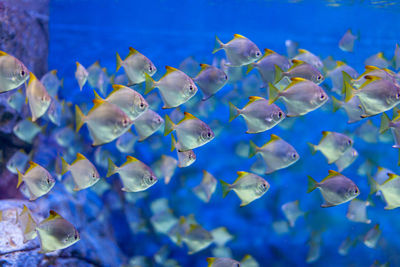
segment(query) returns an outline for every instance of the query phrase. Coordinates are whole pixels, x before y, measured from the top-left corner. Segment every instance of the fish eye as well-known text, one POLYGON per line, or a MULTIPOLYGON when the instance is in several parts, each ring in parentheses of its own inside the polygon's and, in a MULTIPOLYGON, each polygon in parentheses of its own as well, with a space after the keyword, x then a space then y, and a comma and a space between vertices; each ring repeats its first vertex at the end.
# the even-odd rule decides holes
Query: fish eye
POLYGON ((295 153, 293 153, 292 156, 293 159, 296 159, 297 158, 297 154, 295 153))
POLYGON ((227 80, 228 80, 228 77, 225 73, 224 79, 227 80))
POLYGON ((48 177, 47 179, 47 184, 50 184, 51 182, 51 181, 48 177))
POLYGON ((347 142, 347 145, 351 145, 352 143, 353 142, 349 139, 347 142))
POLYGON ((192 91, 194 90, 193 85, 190 84, 189 86, 189 90, 192 91))
POLYGON ((152 66, 150 64, 149 68, 149 72, 152 72, 153 70, 152 66))
POLYGON ((78 234, 76 232, 74 235, 74 239, 77 240, 78 238, 78 234))
POLYGON ((278 118, 281 118, 283 114, 280 110, 278 113, 278 118))
POLYGON ((259 51, 256 52, 256 57, 257 57, 261 56, 261 52, 259 51))
POLYGON ((397 93, 396 95, 396 99, 399 99, 400 97, 400 93, 397 93))
POLYGON ((21 70, 20 74, 22 75, 20 76, 25 76, 25 74, 26 74, 24 70, 21 70))
POLYGON ((212 135, 211 132, 208 132, 207 135, 208 138, 211 138, 212 135))
POLYGON ((96 175, 93 171, 92 176, 94 179, 96 176, 96 175))
POLYGON ((320 97, 321 100, 324 100, 325 99, 325 95, 323 94, 321 94, 320 97))

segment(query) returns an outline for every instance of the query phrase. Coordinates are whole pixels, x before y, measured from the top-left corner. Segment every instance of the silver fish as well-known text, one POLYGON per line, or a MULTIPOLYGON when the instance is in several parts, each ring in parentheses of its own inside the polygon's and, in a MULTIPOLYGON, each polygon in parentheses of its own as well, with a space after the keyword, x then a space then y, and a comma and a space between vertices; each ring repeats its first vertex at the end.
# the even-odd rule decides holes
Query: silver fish
POLYGON ((203 94, 203 99, 201 100, 206 100, 215 94, 224 87, 228 80, 227 74, 223 71, 213 66, 205 64, 200 64, 201 70, 197 75, 197 76, 193 78, 193 81, 198 84, 199 87, 203 94))
POLYGON ((29 71, 22 62, 13 56, 10 55, 5 52, 0 51, 0 93, 12 90, 17 88, 23 84, 27 80, 29 76, 29 71))

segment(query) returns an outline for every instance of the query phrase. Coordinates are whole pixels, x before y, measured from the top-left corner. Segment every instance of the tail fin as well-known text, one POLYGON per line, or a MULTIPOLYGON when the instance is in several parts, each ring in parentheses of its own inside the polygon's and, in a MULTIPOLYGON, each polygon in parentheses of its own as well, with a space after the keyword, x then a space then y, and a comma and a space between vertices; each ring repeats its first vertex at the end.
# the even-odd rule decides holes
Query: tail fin
POLYGON ((268 98, 269 96, 269 104, 271 104, 275 102, 279 97, 279 92, 280 92, 273 84, 269 83, 268 98))
POLYGON ((274 82, 275 84, 277 83, 283 78, 284 74, 283 70, 280 67, 276 65, 275 66, 274 64, 275 68, 274 82))
POLYGON ((175 138, 173 134, 171 134, 171 152, 175 150, 176 149, 176 145, 177 143, 175 138))
POLYGON ((309 143, 307 143, 311 151, 311 154, 314 155, 317 151, 317 146, 313 144, 308 142, 309 143))
POLYGON ((346 94, 345 95, 345 102, 347 102, 353 97, 353 93, 354 89, 351 84, 351 81, 352 79, 350 75, 343 71, 342 72, 343 78, 343 82, 342 93, 346 94))
POLYGON ((249 158, 253 157, 258 151, 258 148, 255 143, 251 140, 250 141, 249 154, 249 158))
POLYGON ((149 74, 145 73, 145 94, 147 94, 152 91, 155 87, 154 84, 154 80, 149 74))
POLYGON ((249 63, 251 64, 247 65, 246 75, 251 72, 254 68, 255 67, 255 63, 249 63))
POLYGON ((333 96, 331 96, 333 104, 333 112, 335 112, 339 109, 341 108, 342 104, 342 102, 333 96))
POLYGON ((222 49, 224 44, 220 41, 218 37, 216 35, 216 38, 214 48, 212 54, 213 52, 213 54, 222 49))
POLYGON ((95 97, 95 99, 105 100, 94 90, 93 90, 95 97))
POLYGON ((118 168, 109 157, 108 159, 108 169, 106 177, 107 177, 107 178, 116 173, 116 172, 118 168))
POLYGON ((80 109, 78 105, 75 105, 75 111, 76 127, 76 132, 78 132, 85 122, 85 116, 80 109))
POLYGON ((67 171, 68 173, 69 168, 69 164, 65 161, 63 157, 61 157, 62 167, 61 171, 61 175, 64 175, 67 171))
POLYGON ((23 176, 19 170, 17 168, 16 170, 18 174, 18 179, 17 188, 19 188, 19 187, 23 181, 23 176))
POLYGON ((229 122, 230 122, 234 119, 240 115, 240 113, 239 109, 230 102, 229 103, 229 122))
POLYGON ((382 113, 380 127, 379 132, 382 134, 388 130, 390 126, 389 127, 390 123, 390 120, 386 113, 384 113, 386 112, 382 113))
POLYGON ((379 184, 377 184, 377 183, 369 174, 368 177, 368 183, 370 187, 370 195, 374 194, 375 193, 379 190, 379 184))
POLYGON ((231 185, 227 183, 222 180, 220 180, 220 182, 222 186, 223 199, 224 198, 225 198, 227 194, 231 191, 231 185))
POLYGON ((175 128, 175 124, 172 121, 168 115, 165 115, 165 121, 164 136, 166 136, 171 133, 174 129, 175 128))
POLYGON ((117 51, 116 56, 116 72, 121 68, 123 61, 117 51))
POLYGON ((311 176, 308 176, 308 186, 307 193, 309 193, 316 189, 318 185, 318 181, 317 183, 311 176))

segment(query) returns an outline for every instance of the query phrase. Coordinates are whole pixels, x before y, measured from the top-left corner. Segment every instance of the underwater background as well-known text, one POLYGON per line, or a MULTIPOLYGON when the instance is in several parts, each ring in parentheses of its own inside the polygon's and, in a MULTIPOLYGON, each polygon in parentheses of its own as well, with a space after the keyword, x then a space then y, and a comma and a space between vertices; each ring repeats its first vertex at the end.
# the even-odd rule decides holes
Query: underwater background
MULTIPOLYGON (((317 110, 297 118, 286 118, 282 123, 267 131, 255 134, 246 134, 246 126, 242 117, 229 122, 229 101, 241 108, 248 102, 248 97, 254 95, 268 98, 268 89, 264 88, 256 70, 245 75, 245 67, 242 78, 228 84, 212 98, 201 102, 201 92, 178 109, 189 112, 208 124, 215 133, 214 140, 195 150, 196 160, 190 167, 175 169, 171 180, 167 185, 162 178, 154 186, 141 193, 124 193, 117 174, 106 179, 109 157, 119 166, 124 163, 127 155, 134 156, 156 170, 162 155, 176 157, 176 151, 171 151, 171 138, 163 134, 164 127, 142 142, 136 142, 132 153, 121 153, 116 147, 116 141, 97 147, 90 146, 91 140, 85 125, 79 132, 79 140, 66 147, 60 147, 54 140, 55 125, 49 123, 45 132, 40 134, 31 146, 21 145, 27 154, 32 151, 32 161, 45 166, 55 177, 61 154, 69 163, 73 161, 77 152, 82 153, 97 166, 104 187, 73 192, 65 177, 45 196, 32 202, 32 208, 45 219, 49 209, 57 210, 80 231, 81 241, 59 253, 49 257, 38 254, 34 249, 24 258, 19 254, 7 259, 7 249, 0 251, 0 262, 6 266, 43 262, 55 266, 207 266, 206 258, 223 255, 239 261, 248 253, 262 266, 371 266, 377 261, 400 267, 400 229, 398 209, 384 210, 385 204, 378 196, 370 195, 367 173, 373 175, 379 165, 398 173, 398 151, 394 147, 391 135, 379 135, 380 115, 349 124, 343 108, 333 113, 331 100, 317 110), (307 143, 318 144, 324 130, 348 134, 352 138, 359 157, 341 173, 355 182, 362 193, 356 198, 369 201, 373 204, 367 208, 369 223, 353 222, 346 217, 349 203, 329 208, 321 208, 322 198, 320 192, 307 193, 307 175, 319 181, 337 167, 328 163, 321 153, 312 154, 307 143), (259 174, 270 183, 270 188, 265 195, 246 206, 240 208, 240 199, 232 191, 223 199, 220 181, 208 204, 203 202, 191 190, 201 182, 204 170, 229 183, 234 183, 238 171, 260 172, 256 157, 247 158, 249 140, 260 146, 269 140, 271 134, 276 134, 291 144, 299 153, 300 159, 290 167, 268 174, 259 174), (165 198, 176 219, 193 214, 198 224, 208 231, 224 226, 233 237, 219 252, 215 243, 197 253, 189 254, 186 246, 177 246, 166 234, 158 233, 150 219, 155 215, 150 205, 160 198, 165 198), (297 200, 303 213, 293 226, 289 226, 281 208, 283 204, 297 200), (364 245, 363 238, 377 223, 382 233, 374 249, 364 245), (348 238, 357 241, 344 256, 338 253, 338 247, 348 238), (363 129, 369 119, 375 127, 363 129)), ((131 46, 148 57, 158 69, 153 78, 157 80, 165 73, 164 66, 181 67, 184 60, 191 56, 198 63, 212 64, 215 58, 225 58, 223 51, 212 55, 216 35, 224 42, 231 40, 234 34, 241 34, 253 41, 263 51, 265 47, 287 57, 285 41, 292 40, 305 49, 324 59, 330 56, 351 66, 360 74, 364 72, 365 59, 381 51, 390 60, 400 39, 400 5, 394 1, 264 1, 260 0, 206 1, 180 0, 176 1, 84 0, 51 0, 49 4, 48 35, 48 58, 43 60, 50 70, 57 69, 57 77, 64 78, 63 85, 58 92, 59 98, 77 105, 86 113, 92 106, 93 88, 86 84, 81 92, 74 76, 77 61, 87 68, 98 60, 110 76, 116 72, 116 51, 125 59, 131 46), (355 43, 354 52, 345 52, 338 48, 338 42, 349 28, 360 37, 355 43)), ((163 117, 167 113, 176 123, 182 114, 172 114, 175 109, 163 109, 158 93, 144 94, 144 85, 139 85, 134 88, 146 97, 151 107, 163 117)), ((14 151, 3 151, 2 175, 10 175, 4 166, 14 151)), ((2 191, 15 190, 17 179, 15 174, 15 180, 0 184, 2 191)), ((0 195, 1 199, 28 199, 19 192, 0 195)), ((326 76, 322 86, 331 97, 331 81, 326 76)), ((125 73, 121 68, 115 76, 125 73)), ((109 84, 107 93, 113 90, 109 84)))

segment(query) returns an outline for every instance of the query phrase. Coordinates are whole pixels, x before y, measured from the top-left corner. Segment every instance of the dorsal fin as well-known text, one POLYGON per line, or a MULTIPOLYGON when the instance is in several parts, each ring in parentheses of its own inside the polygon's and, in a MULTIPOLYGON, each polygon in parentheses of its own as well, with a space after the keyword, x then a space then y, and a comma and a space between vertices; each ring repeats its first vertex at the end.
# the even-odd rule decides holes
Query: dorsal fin
POLYGON ((384 56, 383 52, 379 52, 377 55, 377 57, 381 59, 385 59, 384 56))
POLYGON ((30 166, 29 167, 25 173, 25 175, 34 168, 38 166, 39 165, 33 162, 34 161, 29 161, 30 166))
POLYGON ((131 47, 129 47, 129 53, 127 57, 128 57, 132 55, 139 54, 139 52, 135 49, 131 47))
POLYGON ((293 65, 292 66, 290 69, 292 69, 298 66, 307 63, 301 60, 296 59, 292 59, 291 61, 293 65))
POLYGON ((370 65, 366 65, 365 68, 366 70, 371 71, 375 70, 379 70, 379 68, 375 66, 370 65))
POLYGON ((303 78, 297 77, 292 77, 290 80, 293 82, 298 83, 299 82, 308 81, 308 80, 303 78))
POLYGON ((92 109, 93 110, 97 108, 103 104, 104 102, 105 104, 105 100, 101 99, 94 99, 91 101, 95 104, 94 105, 92 109))
POLYGON ((201 68, 201 70, 204 70, 210 67, 210 65, 202 63, 199 64, 201 68))
POLYGON ((400 177, 399 175, 392 173, 388 173, 387 175, 389 178, 382 183, 382 185, 386 184, 386 183, 391 181, 400 177))
POLYGON ((276 52, 270 49, 266 48, 264 50, 264 55, 276 54, 276 52))
POLYGON ((86 160, 86 157, 80 153, 77 153, 76 155, 76 159, 69 165, 72 165, 77 162, 81 160, 86 160))
POLYGON ((248 103, 242 108, 245 108, 252 103, 259 100, 265 100, 264 98, 257 96, 251 96, 247 99, 249 99, 248 103))
POLYGON ((184 117, 181 121, 181 122, 186 120, 193 119, 197 119, 195 116, 187 112, 184 112, 184 117))
POLYGON ((57 70, 55 69, 53 70, 51 70, 50 73, 54 75, 57 75, 57 70))
POLYGON ((322 131, 322 133, 323 137, 321 138, 320 143, 321 143, 323 139, 327 137, 331 132, 329 131, 322 131))
POLYGON ((178 71, 179 71, 179 70, 175 68, 170 66, 166 66, 165 68, 166 70, 166 74, 164 76, 173 72, 178 71))
POLYGON ((298 49, 298 53, 301 54, 308 53, 310 52, 305 49, 298 49))
POLYGON ((93 63, 92 66, 100 67, 100 65, 99 61, 97 61, 93 63))
POLYGON ((273 142, 281 139, 280 137, 274 134, 271 134, 270 140, 262 146, 262 148, 269 144, 273 142))
POLYGON ((37 81, 37 77, 35 76, 33 72, 30 72, 30 76, 28 86, 29 87, 32 82, 37 81))
POLYGON ((235 183, 240 180, 245 176, 249 173, 248 172, 242 171, 237 171, 237 174, 238 176, 234 182, 235 183))
POLYGON ((364 88, 364 87, 373 82, 379 80, 383 79, 382 78, 377 76, 369 75, 365 75, 364 78, 366 79, 365 82, 358 88, 360 89, 364 88))
POLYGON ((6 56, 9 55, 5 52, 0 50, 0 56, 6 56))
POLYGON ((50 210, 49 214, 50 215, 39 224, 42 224, 44 222, 53 221, 51 220, 58 219, 62 219, 63 217, 58 214, 58 213, 53 210, 50 210))
POLYGON ((341 61, 336 61, 337 67, 339 67, 347 65, 345 62, 341 61))
POLYGON ((234 34, 234 39, 242 38, 247 39, 247 38, 239 34, 234 34))
POLYGON ((385 68, 381 69, 383 70, 389 74, 393 76, 397 75, 396 74, 395 72, 389 69, 385 68))
POLYGON ((113 90, 109 95, 109 96, 118 91, 121 89, 126 88, 126 86, 117 84, 113 84, 112 86, 113 90))
POLYGON ((139 160, 132 156, 129 156, 129 154, 126 158, 126 162, 130 163, 134 162, 139 161, 139 160))
POLYGON ((339 173, 339 172, 332 170, 327 171, 329 172, 328 176, 325 177, 321 182, 325 181, 333 177, 335 177, 342 174, 339 173))

